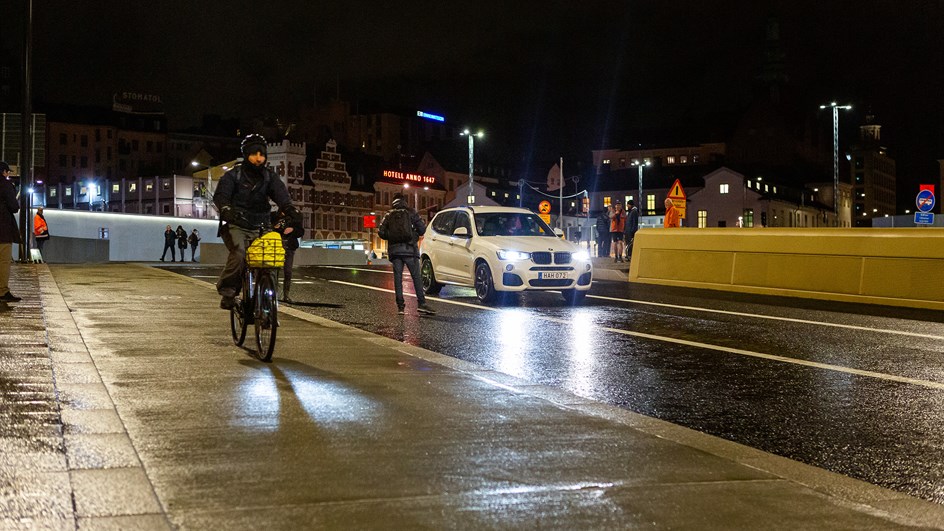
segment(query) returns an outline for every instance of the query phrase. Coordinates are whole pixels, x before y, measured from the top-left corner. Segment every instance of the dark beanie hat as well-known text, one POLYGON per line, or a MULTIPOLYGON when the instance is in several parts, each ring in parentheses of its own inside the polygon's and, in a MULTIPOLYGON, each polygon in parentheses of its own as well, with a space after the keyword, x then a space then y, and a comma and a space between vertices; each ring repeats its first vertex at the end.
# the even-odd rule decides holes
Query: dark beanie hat
POLYGON ((4 161, 0 161, 0 172, 6 171, 10 171, 11 169, 9 165, 4 161))

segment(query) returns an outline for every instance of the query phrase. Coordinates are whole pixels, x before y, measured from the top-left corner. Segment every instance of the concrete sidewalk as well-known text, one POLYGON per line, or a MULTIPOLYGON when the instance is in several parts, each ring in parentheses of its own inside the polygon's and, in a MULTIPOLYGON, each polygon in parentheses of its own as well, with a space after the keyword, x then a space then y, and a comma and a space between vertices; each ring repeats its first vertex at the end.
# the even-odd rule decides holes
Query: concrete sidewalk
MULTIPOLYGON (((636 527, 702 529, 894 529, 915 526, 944 529, 944 507, 560 391, 285 308, 273 364, 259 363, 231 343, 227 313, 217 309, 218 299, 210 284, 133 263, 83 266, 14 265, 12 288, 24 301, 0 309, 0 529, 622 529, 636 527)), ((421 322, 407 315, 403 327, 406 335, 421 322)))

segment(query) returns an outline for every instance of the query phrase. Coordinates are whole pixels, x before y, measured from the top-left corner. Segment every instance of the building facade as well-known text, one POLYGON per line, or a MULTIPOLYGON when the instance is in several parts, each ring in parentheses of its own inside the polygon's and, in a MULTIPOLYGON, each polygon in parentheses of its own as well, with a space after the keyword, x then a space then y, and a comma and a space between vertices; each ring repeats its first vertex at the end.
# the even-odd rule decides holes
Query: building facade
POLYGON ((857 143, 851 149, 849 165, 853 186, 852 190, 853 198, 852 218, 854 226, 871 226, 871 218, 891 216, 896 215, 897 199, 896 192, 897 180, 896 163, 887 153, 887 148, 881 146, 881 126, 874 122, 874 116, 868 115, 865 124, 860 127, 860 136, 857 143))

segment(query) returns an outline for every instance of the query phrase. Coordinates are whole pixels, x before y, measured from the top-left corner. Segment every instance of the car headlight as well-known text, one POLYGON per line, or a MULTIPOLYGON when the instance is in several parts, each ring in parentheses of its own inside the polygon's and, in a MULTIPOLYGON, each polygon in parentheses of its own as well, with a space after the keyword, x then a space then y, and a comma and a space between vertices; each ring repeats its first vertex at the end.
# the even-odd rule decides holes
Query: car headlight
POLYGON ((576 261, 590 261, 590 255, 588 251, 582 250, 584 251, 578 251, 572 254, 572 259, 576 261))
POLYGON ((497 251, 497 254, 500 260, 517 261, 525 261, 531 259, 531 253, 526 252, 522 252, 511 250, 506 250, 502 249, 497 251))

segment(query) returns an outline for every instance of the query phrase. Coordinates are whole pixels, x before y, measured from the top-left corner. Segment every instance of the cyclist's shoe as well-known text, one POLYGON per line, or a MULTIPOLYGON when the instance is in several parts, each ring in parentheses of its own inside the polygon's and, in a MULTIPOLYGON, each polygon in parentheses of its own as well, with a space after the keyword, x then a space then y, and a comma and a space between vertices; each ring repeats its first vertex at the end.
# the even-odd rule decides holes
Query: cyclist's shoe
POLYGON ((235 297, 231 296, 222 296, 220 303, 220 308, 225 310, 229 310, 236 307, 237 301, 235 297))
POLYGON ((398 307, 397 315, 404 315, 405 311, 405 308, 401 306, 402 307, 398 307))
POLYGON ((0 301, 7 302, 17 302, 21 301, 21 298, 13 295, 10 291, 8 291, 2 296, 0 296, 0 301))
POLYGON ((435 315, 437 312, 432 308, 426 304, 421 304, 423 305, 419 305, 417 309, 420 314, 433 315, 435 315))

